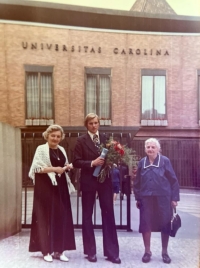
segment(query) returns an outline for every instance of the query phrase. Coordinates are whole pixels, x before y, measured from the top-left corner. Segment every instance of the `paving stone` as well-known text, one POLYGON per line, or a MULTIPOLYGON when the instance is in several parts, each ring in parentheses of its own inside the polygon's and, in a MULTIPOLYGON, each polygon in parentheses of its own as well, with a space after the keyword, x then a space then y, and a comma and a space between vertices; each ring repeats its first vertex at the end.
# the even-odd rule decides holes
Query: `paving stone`
MULTIPOLYGON (((149 264, 142 263, 141 259, 144 252, 144 248, 141 234, 137 233, 138 224, 138 215, 136 215, 137 211, 133 207, 134 213, 133 212, 134 217, 137 221, 132 224, 133 232, 118 231, 118 235, 120 250, 120 257, 122 261, 121 265, 113 264, 105 260, 103 256, 102 241, 102 234, 101 230, 95 230, 98 263, 90 263, 83 254, 82 245, 82 239, 81 230, 75 230, 76 244, 77 249, 73 251, 67 251, 66 254, 69 258, 69 263, 62 262, 58 260, 54 260, 53 263, 48 263, 43 260, 41 252, 33 253, 28 252, 28 248, 30 233, 30 229, 23 229, 20 233, 0 241, 0 251, 1 255, 0 262, 0 268, 45 268, 49 267, 54 268, 69 267, 76 268, 88 268, 92 267, 99 268, 108 268, 117 267, 130 268, 134 267, 138 268, 142 267, 155 268, 163 268, 168 265, 162 262, 161 253, 161 244, 160 233, 152 233, 151 244, 152 258, 149 264)), ((175 238, 170 238, 168 252, 173 262, 167 266, 171 268, 199 268, 200 240, 200 223, 199 219, 200 215, 200 191, 190 191, 181 191, 181 201, 179 205, 179 212, 183 220, 182 227, 175 238)))

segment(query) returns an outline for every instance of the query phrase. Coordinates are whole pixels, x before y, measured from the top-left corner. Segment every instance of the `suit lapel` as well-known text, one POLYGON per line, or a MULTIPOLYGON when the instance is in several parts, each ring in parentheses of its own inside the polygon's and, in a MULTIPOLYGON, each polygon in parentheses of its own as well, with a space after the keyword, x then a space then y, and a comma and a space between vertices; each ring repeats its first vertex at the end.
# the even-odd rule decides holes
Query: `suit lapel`
POLYGON ((102 143, 105 147, 106 140, 106 136, 103 134, 99 133, 100 143, 101 145, 102 143))
POLYGON ((98 155, 97 150, 97 148, 96 148, 94 143, 88 133, 85 135, 85 144, 88 148, 89 149, 96 155, 98 155))

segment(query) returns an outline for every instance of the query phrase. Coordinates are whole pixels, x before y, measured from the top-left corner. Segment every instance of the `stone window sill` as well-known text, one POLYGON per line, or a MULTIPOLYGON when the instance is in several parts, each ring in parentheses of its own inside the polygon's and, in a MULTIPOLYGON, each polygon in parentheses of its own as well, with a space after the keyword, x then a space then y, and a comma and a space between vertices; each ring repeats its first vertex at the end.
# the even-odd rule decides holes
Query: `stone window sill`
POLYGON ((54 119, 26 119, 25 121, 25 125, 27 126, 38 125, 50 125, 54 123, 54 119))
POLYGON ((141 120, 141 126, 168 126, 168 121, 166 120, 141 120))
POLYGON ((112 123, 110 119, 104 119, 106 120, 100 119, 100 125, 103 126, 110 126, 112 123))

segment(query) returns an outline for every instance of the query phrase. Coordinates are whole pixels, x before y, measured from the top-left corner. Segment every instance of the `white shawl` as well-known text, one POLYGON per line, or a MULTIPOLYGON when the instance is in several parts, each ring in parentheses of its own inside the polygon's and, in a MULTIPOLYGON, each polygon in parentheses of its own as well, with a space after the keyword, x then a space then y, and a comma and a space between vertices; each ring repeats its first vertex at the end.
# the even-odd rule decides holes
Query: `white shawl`
MULTIPOLYGON (((33 181, 35 184, 35 173, 39 173, 46 167, 52 167, 49 154, 49 146, 47 142, 46 144, 40 145, 37 147, 32 163, 29 173, 29 177, 34 180, 33 181)), ((54 172, 51 172, 47 173, 51 180, 53 185, 57 185, 56 177, 56 173, 54 172)), ((68 159, 64 148, 63 147, 58 145, 58 147, 62 152, 64 155, 66 159, 66 161, 65 165, 68 164, 68 159)), ((66 177, 67 181, 68 181, 67 175, 66 177)), ((65 174, 66 176, 66 173, 65 174)))

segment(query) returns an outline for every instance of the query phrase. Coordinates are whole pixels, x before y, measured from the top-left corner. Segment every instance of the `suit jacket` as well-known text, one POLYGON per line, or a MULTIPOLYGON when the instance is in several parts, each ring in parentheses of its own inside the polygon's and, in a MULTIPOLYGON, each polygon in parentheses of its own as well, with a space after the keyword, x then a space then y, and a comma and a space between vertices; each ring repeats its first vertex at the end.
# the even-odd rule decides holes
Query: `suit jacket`
MULTIPOLYGON (((79 137, 78 136, 77 142, 75 146, 74 153, 73 166, 76 168, 81 168, 81 173, 80 180, 81 190, 84 191, 92 191, 96 189, 98 185, 97 178, 93 176, 93 174, 95 167, 91 167, 91 162, 96 159, 99 155, 98 151, 94 144, 94 143, 88 133, 87 133, 83 135, 79 137)), ((106 140, 106 136, 103 134, 99 133, 100 143, 101 144, 105 144, 106 140)))

